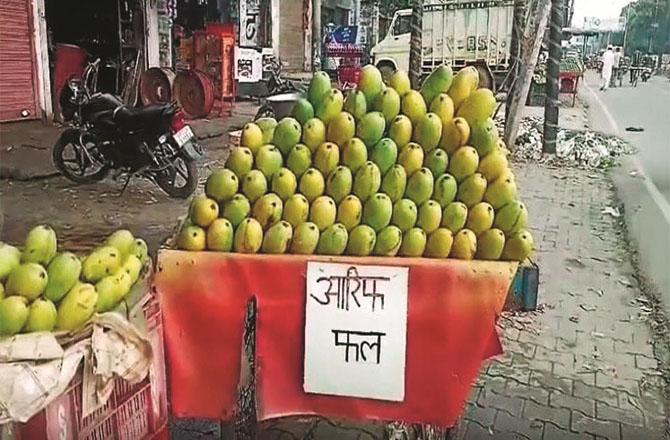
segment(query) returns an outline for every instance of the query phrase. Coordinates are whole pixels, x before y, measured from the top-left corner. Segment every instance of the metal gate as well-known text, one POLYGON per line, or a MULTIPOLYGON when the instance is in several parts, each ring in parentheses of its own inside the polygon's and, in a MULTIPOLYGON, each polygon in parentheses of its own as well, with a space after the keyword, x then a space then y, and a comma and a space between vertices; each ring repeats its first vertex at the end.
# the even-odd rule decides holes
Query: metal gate
POLYGON ((40 117, 37 90, 37 82, 35 66, 35 54, 33 46, 32 31, 33 27, 32 23, 31 0, 3 0, 0 4, 0 122, 27 119, 36 119, 40 117))

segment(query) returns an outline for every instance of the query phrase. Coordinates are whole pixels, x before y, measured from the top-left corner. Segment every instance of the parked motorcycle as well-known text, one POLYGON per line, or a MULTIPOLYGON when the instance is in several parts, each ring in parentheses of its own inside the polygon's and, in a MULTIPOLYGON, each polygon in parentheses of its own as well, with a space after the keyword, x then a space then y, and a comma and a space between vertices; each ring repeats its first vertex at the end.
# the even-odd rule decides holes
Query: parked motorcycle
POLYGON ((102 180, 112 171, 116 171, 116 178, 124 173, 127 177, 122 192, 133 176, 142 177, 154 182, 171 197, 188 198, 198 186, 198 175, 196 162, 203 154, 191 128, 185 123, 183 114, 175 103, 139 108, 129 108, 117 97, 111 94, 94 92, 99 60, 88 65, 82 78, 70 80, 60 95, 60 104, 64 119, 70 125, 61 135, 53 149, 53 160, 56 167, 64 176, 74 182, 85 184, 102 180))

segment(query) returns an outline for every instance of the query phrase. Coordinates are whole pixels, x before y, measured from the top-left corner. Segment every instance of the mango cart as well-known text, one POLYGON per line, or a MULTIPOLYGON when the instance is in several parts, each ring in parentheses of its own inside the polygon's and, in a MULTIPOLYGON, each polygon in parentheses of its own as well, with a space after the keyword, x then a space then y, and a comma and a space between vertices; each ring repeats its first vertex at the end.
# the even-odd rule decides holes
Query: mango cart
MULTIPOLYGON (((231 421, 242 408, 252 408, 251 421, 301 415, 330 417, 359 421, 392 421, 449 428, 457 423, 472 384, 486 359, 502 352, 496 326, 519 263, 531 256, 533 244, 526 207, 518 197, 516 180, 507 160, 507 151, 492 118, 497 103, 491 90, 478 87, 478 71, 470 66, 454 74, 448 66, 439 66, 417 90, 411 90, 408 74, 397 70, 385 88, 380 70, 370 65, 362 68, 357 89, 343 94, 323 71, 313 75, 306 97, 297 101, 288 118, 261 118, 246 124, 240 132, 240 145, 232 148, 224 168, 214 170, 205 183, 204 194, 193 197, 188 215, 167 247, 159 252, 154 287, 163 311, 172 416, 231 421)), ((533 280, 523 275, 513 290, 523 293, 533 280)), ((520 303, 532 308, 532 298, 520 303)))

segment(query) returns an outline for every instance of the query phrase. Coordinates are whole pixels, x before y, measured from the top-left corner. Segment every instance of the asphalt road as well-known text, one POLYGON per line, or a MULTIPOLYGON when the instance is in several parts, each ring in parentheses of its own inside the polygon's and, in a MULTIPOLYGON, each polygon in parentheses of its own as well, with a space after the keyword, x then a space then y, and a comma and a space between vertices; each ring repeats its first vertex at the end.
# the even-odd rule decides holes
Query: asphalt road
POLYGON ((646 83, 639 81, 637 87, 633 87, 624 82, 623 87, 611 88, 604 92, 599 91, 599 78, 591 71, 586 77, 588 86, 596 97, 595 101, 604 107, 605 123, 611 126, 611 131, 632 143, 639 150, 638 155, 645 172, 667 201, 670 201, 670 79, 660 76, 655 76, 646 83), (640 132, 625 131, 629 127, 638 127, 644 130, 640 132))

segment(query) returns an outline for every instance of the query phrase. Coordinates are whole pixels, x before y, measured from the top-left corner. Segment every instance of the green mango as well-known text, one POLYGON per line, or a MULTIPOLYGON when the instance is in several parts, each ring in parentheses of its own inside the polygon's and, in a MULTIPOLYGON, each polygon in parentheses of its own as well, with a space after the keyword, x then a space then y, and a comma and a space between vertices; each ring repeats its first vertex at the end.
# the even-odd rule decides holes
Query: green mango
POLYGON ((426 152, 429 152, 435 148, 439 144, 442 133, 442 123, 439 117, 434 113, 426 113, 426 114, 418 118, 414 126, 413 141, 421 145, 426 152))
POLYGON ((415 202, 419 206, 424 202, 430 199, 433 193, 434 185, 434 180, 431 171, 427 168, 424 167, 413 173, 408 180, 406 190, 405 196, 415 202))
POLYGON ((236 229, 234 236, 234 251, 240 253, 254 254, 259 252, 261 248, 263 240, 263 229, 259 222, 253 218, 245 218, 236 229))
POLYGON ((345 197, 351 193, 353 182, 353 178, 351 170, 344 166, 339 166, 334 170, 332 171, 328 177, 326 185, 326 194, 333 198, 334 201, 339 204, 345 197))
POLYGON ((416 227, 408 230, 404 233, 401 246, 399 250, 399 255, 406 257, 421 257, 424 253, 427 240, 426 232, 421 229, 416 227))
POLYGON ((251 213, 251 206, 249 200, 242 194, 236 194, 231 200, 227 201, 224 205, 222 217, 229 220, 234 228, 245 218, 251 213))
POLYGON ((315 73, 310 82, 308 90, 308 98, 309 102, 314 106, 312 107, 317 107, 325 97, 331 90, 331 80, 329 75, 326 72, 320 71, 315 73))
MULTIPOLYGON (((206 248, 206 233, 204 229, 196 225, 189 225, 183 227, 177 237, 177 248, 182 250, 193 251, 204 251, 206 248)), ((102 278, 101 276, 94 281, 96 281, 102 278)))
POLYGON ((378 232, 389 224, 391 220, 393 209, 393 204, 390 198, 385 193, 376 193, 367 199, 364 205, 362 219, 363 223, 373 228, 374 232, 378 232))
POLYGON ((338 114, 342 112, 343 108, 344 97, 340 91, 336 89, 332 89, 325 97, 318 106, 316 106, 315 116, 322 121, 327 126, 338 114))
POLYGON ((352 173, 356 173, 361 166, 368 160, 368 153, 366 145, 359 138, 352 138, 342 146, 342 164, 349 168, 352 173))
POLYGON ((354 195, 349 195, 342 200, 338 206, 337 217, 336 221, 344 226, 347 231, 350 231, 361 222, 363 206, 359 198, 354 195))
POLYGON ((488 118, 483 121, 476 121, 471 127, 470 143, 477 151, 480 157, 483 158, 498 148, 498 143, 500 139, 498 130, 492 118, 488 118))
POLYGON ((405 193, 407 180, 407 175, 405 170, 402 165, 396 164, 387 171, 382 180, 381 187, 381 191, 389 196, 392 202, 396 202, 402 198, 405 193))
POLYGON ((205 190, 205 194, 210 198, 215 200, 219 203, 223 203, 229 200, 238 192, 239 186, 239 179, 233 171, 229 169, 217 169, 212 172, 206 181, 205 190))
POLYGON ((335 223, 320 234, 316 251, 317 254, 326 255, 342 255, 346 249, 349 235, 346 228, 340 223, 335 223))
POLYGON ((398 148, 394 141, 389 138, 383 138, 372 148, 371 161, 375 163, 379 168, 382 175, 383 175, 395 164, 398 157, 398 148))
POLYGON ((36 263, 46 266, 56 256, 57 250, 57 240, 55 232, 49 225, 39 225, 32 228, 29 232, 26 238, 21 258, 21 262, 36 263))
POLYGON ((56 327, 58 330, 71 331, 77 330, 85 325, 93 315, 95 313, 98 296, 96 289, 92 284, 84 283, 78 283, 65 295, 58 308, 56 327))
POLYGON ((52 301, 45 299, 36 299, 30 306, 27 320, 23 329, 23 331, 27 333, 36 332, 49 332, 53 330, 56 324, 57 316, 57 309, 52 301))
POLYGON ((454 76, 451 67, 447 65, 441 65, 432 72, 422 83, 420 91, 426 102, 431 103, 439 94, 447 92, 451 86, 454 76))
POLYGON ((367 225, 361 224, 352 229, 351 233, 349 234, 349 238, 346 250, 347 255, 362 256, 367 256, 371 254, 374 249, 376 242, 376 234, 373 228, 367 225))
POLYGON ((51 301, 57 302, 78 282, 82 268, 82 264, 78 257, 72 253, 66 252, 57 255, 49 264, 47 268, 48 279, 46 287, 44 291, 44 296, 51 301))
POLYGON ((365 95, 359 90, 350 89, 347 93, 344 100, 343 107, 343 111, 350 113, 358 122, 367 112, 367 105, 365 95))
POLYGON ((400 149, 406 145, 411 141, 412 133, 412 122, 407 116, 403 115, 397 115, 391 122, 389 126, 388 137, 392 139, 400 149))
POLYGON ((263 117, 265 118, 260 118, 253 122, 261 129, 262 133, 262 145, 271 143, 274 135, 274 131, 277 125, 276 119, 269 117, 263 117))
POLYGON ((253 169, 254 156, 251 150, 245 147, 234 147, 231 151, 226 161, 225 167, 235 173, 239 180, 241 180, 253 169))
POLYGON ((282 219, 286 221, 295 229, 298 225, 307 221, 310 207, 309 202, 305 196, 301 194, 294 194, 287 199, 284 205, 282 219))
POLYGON ((375 112, 373 111, 362 117, 356 128, 356 137, 362 140, 367 147, 371 148, 382 139, 385 129, 385 120, 384 115, 380 112, 375 112))
POLYGON ((311 153, 314 153, 321 144, 326 141, 326 136, 327 128, 323 121, 317 118, 312 118, 304 126, 302 132, 302 143, 308 147, 311 153))
POLYGON ((308 222, 304 222, 295 227, 294 227, 292 239, 290 245, 289 253, 293 254, 312 255, 316 250, 320 235, 319 229, 314 223, 308 222))
POLYGON ((402 199, 394 204, 391 223, 399 228, 404 233, 415 226, 418 218, 418 211, 415 203, 409 199, 402 199))
POLYGON ((397 226, 390 225, 378 232, 374 249, 373 254, 377 256, 393 257, 396 256, 400 248, 402 241, 402 232, 397 226))
POLYGON ((371 108, 377 97, 382 91, 384 85, 382 76, 379 70, 374 65, 366 65, 361 70, 360 79, 358 85, 358 90, 362 91, 365 96, 368 108, 371 108))
POLYGON ((280 120, 274 131, 272 144, 279 149, 282 155, 286 156, 294 146, 300 142, 302 134, 301 124, 295 119, 291 117, 286 117, 280 120))
POLYGON ((432 199, 438 202, 441 207, 444 208, 449 204, 454 201, 457 193, 457 184, 455 179, 449 174, 444 174, 435 180, 434 189, 432 199))
POLYGON ((387 87, 377 96, 373 105, 373 110, 383 113, 387 126, 399 114, 400 110, 401 100, 399 95, 393 88, 387 87))
POLYGON ((290 152, 286 160, 286 166, 294 175, 297 178, 301 177, 304 172, 312 165, 312 152, 305 144, 297 144, 290 152))
POLYGON ((291 117, 295 118, 303 126, 309 119, 314 118, 315 114, 314 109, 312 105, 308 100, 304 98, 300 98, 294 105, 291 112, 291 117))
POLYGON ((20 332, 24 327, 29 315, 28 302, 27 298, 20 296, 10 296, 0 300, 0 336, 12 336, 20 332))
POLYGON ((21 257, 21 251, 15 247, 5 243, 0 242, 0 281, 5 280, 15 268, 19 266, 21 257))
POLYGON ((278 221, 267 230, 264 236, 261 250, 263 253, 274 254, 282 254, 286 253, 288 249, 293 236, 293 230, 290 224, 285 221, 278 221))
POLYGON ((263 144, 263 132, 259 126, 254 123, 246 123, 243 128, 240 139, 240 145, 243 147, 249 148, 255 155, 258 150, 263 144))
POLYGON ((364 203, 369 197, 378 192, 381 185, 381 173, 378 167, 375 163, 369 161, 360 167, 355 176, 353 187, 353 193, 364 203))

